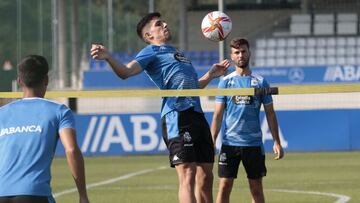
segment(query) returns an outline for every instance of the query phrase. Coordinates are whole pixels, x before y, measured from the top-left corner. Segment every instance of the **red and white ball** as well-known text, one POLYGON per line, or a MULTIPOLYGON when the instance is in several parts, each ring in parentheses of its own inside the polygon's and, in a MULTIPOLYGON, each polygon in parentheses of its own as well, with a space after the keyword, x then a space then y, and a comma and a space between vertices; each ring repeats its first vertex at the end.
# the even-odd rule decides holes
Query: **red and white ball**
POLYGON ((201 28, 203 35, 209 40, 217 42, 222 41, 228 36, 232 29, 232 22, 229 16, 228 16, 224 13, 220 11, 214 11, 209 13, 204 17, 202 21, 201 28))

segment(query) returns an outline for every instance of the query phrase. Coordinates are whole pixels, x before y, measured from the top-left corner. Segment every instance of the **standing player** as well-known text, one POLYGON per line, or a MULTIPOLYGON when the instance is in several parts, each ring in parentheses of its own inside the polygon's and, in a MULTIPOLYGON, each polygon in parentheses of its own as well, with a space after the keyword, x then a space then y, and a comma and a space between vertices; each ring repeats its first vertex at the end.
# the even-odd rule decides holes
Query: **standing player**
MULTIPOLYGON (((224 116, 225 126, 224 133, 222 139, 222 144, 219 158, 218 173, 220 178, 219 189, 216 203, 228 203, 234 179, 237 178, 238 168, 241 161, 242 161, 247 174, 249 184, 253 203, 264 203, 264 199, 262 181, 262 177, 266 175, 265 158, 259 114, 261 105, 264 105, 265 112, 269 127, 274 140, 273 150, 277 155, 275 159, 280 159, 284 156, 278 133, 278 125, 276 115, 274 111, 271 95, 265 96, 217 96, 215 110, 211 127, 214 144, 220 130, 223 118, 224 116)), ((254 88, 269 87, 268 83, 262 77, 251 72, 249 65, 250 54, 248 40, 237 38, 231 41, 231 59, 234 61, 236 70, 222 79, 219 84, 219 88, 254 88)))
POLYGON ((59 137, 65 149, 69 167, 77 187, 80 199, 79 203, 89 203, 85 182, 84 160, 76 142, 76 137, 73 114, 66 106, 44 99, 44 97, 48 83, 48 63, 44 57, 36 55, 31 55, 24 58, 18 66, 18 82, 23 91, 23 99, 8 104, 0 108, 0 203, 44 203, 55 202, 52 196, 50 185, 51 178, 50 169, 59 137))
MULTIPOLYGON (((171 166, 176 168, 179 182, 179 202, 185 203, 198 202, 212 202, 212 188, 213 176, 212 172, 214 157, 214 153, 213 144, 208 123, 206 121, 201 108, 199 97, 167 97, 163 99, 161 114, 163 129, 163 137, 170 153, 170 162, 171 166)), ((180 53, 171 45, 167 44, 171 39, 171 34, 167 24, 160 18, 161 14, 156 12, 148 14, 140 20, 137 26, 137 33, 139 37, 149 45, 142 49, 135 58, 135 59, 126 65, 119 63, 112 58, 110 53, 101 45, 94 45, 91 50, 91 54, 93 58, 106 60, 110 65, 113 70, 120 78, 125 79, 144 71, 160 89, 193 89, 204 88, 211 80, 224 74, 229 66, 229 62, 225 60, 218 64, 214 64, 211 68, 205 75, 198 79, 196 72, 190 61, 180 53)))

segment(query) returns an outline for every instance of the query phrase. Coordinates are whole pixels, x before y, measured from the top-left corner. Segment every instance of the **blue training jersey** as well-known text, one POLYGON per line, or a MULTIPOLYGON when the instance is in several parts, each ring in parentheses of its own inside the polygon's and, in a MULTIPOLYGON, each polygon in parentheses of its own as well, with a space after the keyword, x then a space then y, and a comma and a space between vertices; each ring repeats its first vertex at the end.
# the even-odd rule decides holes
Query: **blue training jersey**
MULTIPOLYGON (((152 45, 148 45, 138 53, 135 59, 141 66, 145 72, 160 89, 199 89, 198 77, 194 68, 190 61, 170 45, 165 44, 160 46, 152 45)), ((161 110, 161 118, 167 113, 174 110, 178 111, 182 111, 187 109, 193 107, 195 111, 202 112, 199 97, 165 97, 163 100, 161 110)))
POLYGON ((25 98, 6 105, 0 108, 0 196, 32 195, 43 196, 47 196, 52 199, 50 184, 51 177, 50 168, 54 155, 56 146, 59 138, 59 130, 66 128, 75 128, 75 124, 73 115, 70 109, 63 105, 41 98, 25 98))
MULTIPOLYGON (((261 104, 268 104, 272 103, 272 99, 271 95, 267 95, 263 96, 216 96, 216 102, 225 103, 224 118, 224 132, 222 138, 222 143, 226 145, 235 146, 262 146, 262 135, 260 121, 260 116, 259 118, 261 104)), ((220 80, 218 87, 223 89, 228 88, 254 88, 269 87, 269 85, 264 78, 256 74, 252 74, 249 76, 240 76, 235 71, 220 80)))

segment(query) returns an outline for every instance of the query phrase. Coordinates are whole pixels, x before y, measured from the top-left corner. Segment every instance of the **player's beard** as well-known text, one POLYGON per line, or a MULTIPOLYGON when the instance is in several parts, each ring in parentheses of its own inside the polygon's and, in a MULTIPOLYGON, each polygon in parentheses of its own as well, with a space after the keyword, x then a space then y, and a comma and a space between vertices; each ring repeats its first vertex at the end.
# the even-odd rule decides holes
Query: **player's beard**
POLYGON ((247 69, 245 68, 249 67, 249 59, 245 60, 243 61, 245 62, 240 62, 240 59, 237 63, 237 66, 242 69, 247 69))

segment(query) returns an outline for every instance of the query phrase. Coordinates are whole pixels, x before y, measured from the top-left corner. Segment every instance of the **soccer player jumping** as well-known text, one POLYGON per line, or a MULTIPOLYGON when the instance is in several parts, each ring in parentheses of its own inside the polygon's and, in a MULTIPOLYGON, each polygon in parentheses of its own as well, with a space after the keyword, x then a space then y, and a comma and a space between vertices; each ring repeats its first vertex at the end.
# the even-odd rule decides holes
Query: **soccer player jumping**
MULTIPOLYGON (((178 197, 180 203, 208 203, 212 202, 212 190, 213 176, 212 171, 214 159, 214 149, 209 126, 204 116, 200 103, 199 97, 164 97, 162 104, 161 113, 163 133, 163 138, 170 153, 170 165, 176 168, 179 182, 179 190, 178 197)), ((125 79, 144 71, 160 89, 195 89, 204 88, 211 80, 224 74, 229 66, 229 61, 225 60, 219 63, 213 65, 207 73, 199 79, 195 70, 189 59, 168 43, 171 39, 171 32, 166 22, 161 19, 161 14, 156 12, 148 14, 141 19, 137 26, 137 33, 139 37, 149 45, 142 49, 137 55, 134 60, 126 65, 114 60, 104 46, 98 44, 92 45, 91 54, 94 59, 102 59, 107 61, 113 70, 120 78, 125 79)))

